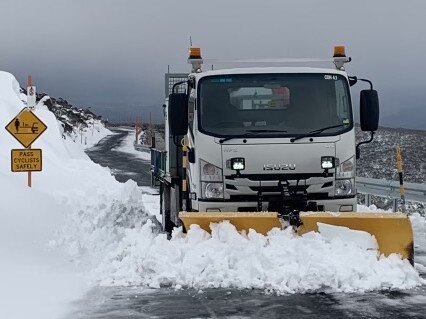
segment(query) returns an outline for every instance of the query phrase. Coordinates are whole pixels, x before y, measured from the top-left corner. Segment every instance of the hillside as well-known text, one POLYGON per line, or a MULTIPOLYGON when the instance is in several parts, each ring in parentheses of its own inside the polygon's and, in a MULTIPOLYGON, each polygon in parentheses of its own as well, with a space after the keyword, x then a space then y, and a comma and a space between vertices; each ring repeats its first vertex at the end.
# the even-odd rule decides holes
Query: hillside
MULTIPOLYGON (((105 122, 100 115, 97 115, 87 108, 85 109, 74 106, 66 100, 62 98, 57 98, 51 97, 45 93, 37 94, 38 108, 44 105, 48 110, 54 114, 61 126, 62 137, 65 139, 70 138, 73 142, 82 144, 86 148, 94 145, 99 139, 97 136, 102 135, 101 131, 105 129, 106 120, 105 122)), ((26 90, 22 87, 20 90, 20 97, 23 104, 26 104, 26 90)))
MULTIPOLYGON (((396 170, 395 155, 395 149, 396 145, 400 145, 404 162, 404 180, 408 182, 421 183, 426 183, 426 131, 388 128, 381 127, 377 132, 372 143, 361 146, 361 157, 358 161, 357 172, 357 176, 381 179, 398 180, 398 175, 396 170)), ((358 127, 357 131, 358 141, 368 139, 369 134, 361 132, 358 127)))

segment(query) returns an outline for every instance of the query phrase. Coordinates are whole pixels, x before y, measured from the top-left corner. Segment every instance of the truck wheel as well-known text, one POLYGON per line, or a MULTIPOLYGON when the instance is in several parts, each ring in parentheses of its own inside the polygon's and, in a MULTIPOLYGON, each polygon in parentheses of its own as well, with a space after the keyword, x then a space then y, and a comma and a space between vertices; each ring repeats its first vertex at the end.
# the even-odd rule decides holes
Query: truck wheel
POLYGON ((174 225, 171 220, 170 213, 170 187, 162 183, 160 186, 160 212, 162 216, 162 230, 168 234, 170 236, 173 229, 174 225))

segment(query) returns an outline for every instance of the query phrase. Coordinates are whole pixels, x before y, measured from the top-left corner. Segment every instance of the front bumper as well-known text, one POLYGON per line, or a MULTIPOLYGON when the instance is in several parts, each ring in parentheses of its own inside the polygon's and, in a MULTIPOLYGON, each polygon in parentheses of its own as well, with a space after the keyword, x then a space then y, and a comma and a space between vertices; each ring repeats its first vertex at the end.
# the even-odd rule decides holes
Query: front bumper
MULTIPOLYGON (((244 211, 244 208, 247 208, 246 211, 253 211, 253 208, 257 208, 257 202, 248 202, 244 201, 239 202, 231 201, 208 201, 198 200, 198 211, 206 212, 210 211, 233 212, 244 211)), ((338 212, 345 211, 357 211, 357 200, 355 196, 350 198, 336 198, 320 200, 313 200, 319 207, 323 207, 324 211, 338 212)), ((268 202, 263 202, 263 207, 268 207, 268 202)), ((193 206, 195 209, 196 205, 193 206)))

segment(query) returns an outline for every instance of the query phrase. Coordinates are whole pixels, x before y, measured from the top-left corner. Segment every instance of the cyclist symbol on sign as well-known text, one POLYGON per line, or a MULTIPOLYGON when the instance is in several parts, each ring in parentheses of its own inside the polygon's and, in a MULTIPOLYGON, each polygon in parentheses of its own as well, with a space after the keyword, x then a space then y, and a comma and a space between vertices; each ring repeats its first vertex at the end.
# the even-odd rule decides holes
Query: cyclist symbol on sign
POLYGON ((14 123, 16 131, 17 134, 19 132, 20 122, 18 118, 17 117, 14 123))

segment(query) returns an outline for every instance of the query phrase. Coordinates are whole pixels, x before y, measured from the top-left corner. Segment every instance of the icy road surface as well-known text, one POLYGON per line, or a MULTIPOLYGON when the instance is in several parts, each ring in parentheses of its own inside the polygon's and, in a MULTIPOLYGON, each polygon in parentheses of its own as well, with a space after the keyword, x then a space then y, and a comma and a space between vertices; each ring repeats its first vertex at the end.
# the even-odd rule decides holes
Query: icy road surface
MULTIPOLYGON (((126 130, 114 130, 115 135, 111 135, 104 139, 96 146, 86 151, 86 152, 93 161, 103 166, 109 167, 116 178, 120 182, 125 182, 130 179, 136 181, 139 186, 150 186, 151 182, 150 167, 150 162, 132 154, 126 151, 121 151, 122 146, 121 142, 129 142, 129 136, 131 141, 132 139, 130 135, 133 132, 126 130)), ((123 146, 128 146, 123 149, 125 150, 129 149, 128 145, 123 146)))
MULTIPOLYGON (((281 318, 285 317, 300 318, 333 318, 381 318, 385 317, 398 318, 426 318, 425 310, 426 306, 426 286, 402 291, 371 292, 365 293, 332 293, 288 294, 280 296, 273 294, 265 294, 264 290, 210 289, 179 289, 167 288, 153 289, 137 287, 98 287, 91 290, 84 299, 75 304, 75 312, 68 318, 254 318, 281 318)), ((104 139, 100 145, 89 152, 89 156, 95 161, 112 169, 117 180, 124 182, 128 179, 134 179, 141 185, 149 185, 149 163, 127 153, 119 151, 120 142, 126 140, 127 131, 118 131, 117 134, 104 139)), ((423 245, 416 250, 417 269, 425 278, 425 260, 426 252, 423 245)))

